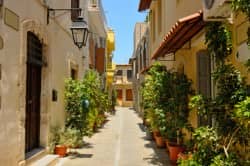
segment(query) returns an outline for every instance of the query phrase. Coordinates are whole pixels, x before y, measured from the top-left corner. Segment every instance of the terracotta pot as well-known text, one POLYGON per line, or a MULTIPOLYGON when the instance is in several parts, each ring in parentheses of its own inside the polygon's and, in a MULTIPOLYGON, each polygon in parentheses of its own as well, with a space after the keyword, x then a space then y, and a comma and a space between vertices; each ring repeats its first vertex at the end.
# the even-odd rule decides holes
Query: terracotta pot
POLYGON ((169 143, 168 145, 169 153, 170 160, 173 162, 176 162, 178 158, 178 154, 184 151, 184 148, 182 146, 178 145, 174 145, 169 143))
POLYGON ((166 150, 169 154, 168 145, 169 147, 169 140, 167 138, 165 141, 166 146, 166 150))
POLYGON ((59 155, 61 157, 65 157, 67 153, 67 147, 63 145, 58 145, 56 146, 54 152, 55 150, 55 154, 59 155))
POLYGON ((157 147, 162 148, 166 147, 165 146, 165 142, 162 136, 156 136, 156 143, 157 147))
POLYGON ((157 138, 155 137, 160 136, 160 132, 158 131, 153 131, 153 137, 155 141, 156 139, 157 138))

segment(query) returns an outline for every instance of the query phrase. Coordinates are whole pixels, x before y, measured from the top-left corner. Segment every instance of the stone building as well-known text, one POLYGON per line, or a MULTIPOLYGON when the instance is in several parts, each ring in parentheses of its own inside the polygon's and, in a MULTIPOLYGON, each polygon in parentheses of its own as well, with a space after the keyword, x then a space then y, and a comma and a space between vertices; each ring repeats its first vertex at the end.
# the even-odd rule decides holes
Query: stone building
MULTIPOLYGON (((89 1, 85 0, 62 0, 58 1, 42 0, 24 0, 20 1, 12 0, 4 0, 0 2, 0 103, 0 162, 12 166, 29 164, 38 154, 46 154, 49 143, 49 134, 52 126, 63 126, 65 117, 64 102, 64 79, 71 77, 74 79, 81 79, 84 73, 89 67, 89 43, 80 49, 74 44, 70 29, 72 23, 80 14, 88 22, 88 7, 89 1), (82 12, 75 10, 47 10, 50 9, 69 9, 72 8, 81 8, 82 12)), ((105 30, 102 34, 105 36, 105 30)))
POLYGON ((149 35, 148 22, 144 22, 140 23, 136 23, 134 30, 134 48, 133 55, 130 59, 130 64, 132 64, 133 76, 133 86, 134 102, 133 104, 136 111, 141 115, 143 115, 143 110, 141 106, 142 100, 140 90, 141 85, 144 81, 145 73, 144 71, 148 68, 150 64, 149 49, 149 35))

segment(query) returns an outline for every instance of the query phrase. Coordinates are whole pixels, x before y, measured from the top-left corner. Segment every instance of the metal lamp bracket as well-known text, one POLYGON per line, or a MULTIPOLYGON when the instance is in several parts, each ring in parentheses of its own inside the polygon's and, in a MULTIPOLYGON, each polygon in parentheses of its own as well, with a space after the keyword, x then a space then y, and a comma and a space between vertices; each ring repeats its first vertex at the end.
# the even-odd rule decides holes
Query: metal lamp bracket
POLYGON ((49 20, 51 12, 53 12, 54 16, 55 14, 55 12, 58 11, 70 11, 77 10, 82 11, 82 9, 80 8, 74 8, 64 9, 58 8, 60 9, 47 8, 47 24, 49 24, 49 20))

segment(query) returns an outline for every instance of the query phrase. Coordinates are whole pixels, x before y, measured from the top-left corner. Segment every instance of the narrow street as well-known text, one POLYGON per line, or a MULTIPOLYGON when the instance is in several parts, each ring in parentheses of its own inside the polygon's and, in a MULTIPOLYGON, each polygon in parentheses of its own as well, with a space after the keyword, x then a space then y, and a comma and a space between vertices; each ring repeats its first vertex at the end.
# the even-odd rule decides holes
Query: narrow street
POLYGON ((60 163, 57 165, 64 166, 80 166, 84 165, 89 166, 152 166, 150 165, 159 166, 168 166, 168 159, 167 154, 165 149, 157 149, 155 143, 150 141, 145 140, 145 133, 143 130, 142 122, 133 109, 118 107, 115 115, 108 118, 109 120, 102 129, 99 130, 93 137, 89 138, 85 138, 86 145, 82 148, 77 150, 77 155, 69 155, 68 157, 60 159, 60 163))

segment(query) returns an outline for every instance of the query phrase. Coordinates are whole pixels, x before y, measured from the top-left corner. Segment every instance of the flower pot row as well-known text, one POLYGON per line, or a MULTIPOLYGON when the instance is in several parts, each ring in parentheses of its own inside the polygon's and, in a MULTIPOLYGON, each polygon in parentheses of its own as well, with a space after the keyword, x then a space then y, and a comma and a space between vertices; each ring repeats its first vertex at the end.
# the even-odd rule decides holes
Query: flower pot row
POLYGON ((177 159, 178 161, 179 154, 182 154, 184 151, 184 147, 180 145, 178 145, 175 143, 169 142, 169 140, 166 140, 161 136, 159 131, 154 131, 153 133, 153 137, 155 141, 158 148, 165 148, 166 146, 166 150, 169 154, 169 157, 171 162, 176 163, 177 159))

